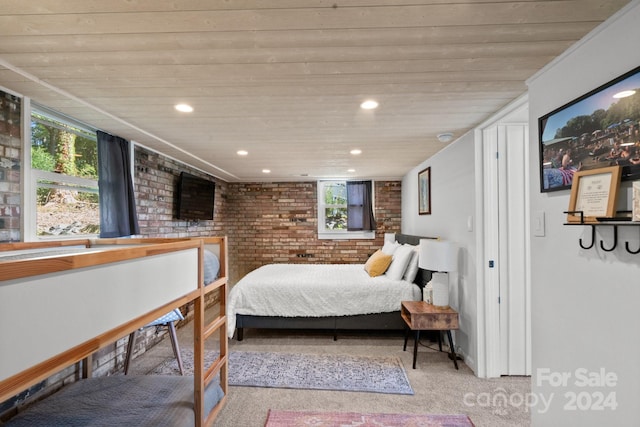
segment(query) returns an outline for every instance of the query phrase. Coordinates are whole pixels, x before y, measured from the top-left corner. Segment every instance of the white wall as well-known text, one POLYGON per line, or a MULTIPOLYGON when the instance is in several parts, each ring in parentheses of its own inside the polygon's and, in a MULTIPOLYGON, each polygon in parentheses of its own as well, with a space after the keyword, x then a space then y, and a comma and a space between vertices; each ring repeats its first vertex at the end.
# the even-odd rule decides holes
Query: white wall
MULTIPOLYGON (((546 236, 532 238, 532 361, 533 367, 532 392, 552 402, 547 412, 540 405, 532 409, 532 426, 635 426, 640 425, 640 335, 637 328, 640 323, 640 255, 629 255, 622 246, 609 254, 599 249, 582 250, 578 244, 579 237, 590 239, 589 227, 563 225, 569 201, 569 191, 539 193, 539 177, 531 181, 531 212, 544 211, 546 219, 546 236), (600 395, 615 397, 617 407, 594 410, 591 406, 600 395), (581 386, 578 369, 583 369, 594 377, 594 386, 581 386), (612 386, 597 386, 602 371, 617 378, 612 386), (567 375, 566 386, 552 384, 547 373, 567 375), (571 410, 566 408, 574 394, 585 409, 571 410)), ((634 0, 630 5, 586 37, 581 43, 556 60, 529 82, 530 122, 530 165, 532 173, 537 174, 539 158, 537 118, 640 65, 640 3, 634 0)), ((621 227, 620 238, 623 246, 627 239, 635 249, 640 243, 640 225, 636 227, 621 227)), ((625 183, 620 204, 629 206, 629 184, 625 183)), ((598 229, 597 237, 611 238, 610 228, 598 229)))
POLYGON ((476 339, 477 315, 476 302, 477 296, 475 274, 476 266, 475 231, 476 227, 474 223, 472 232, 468 231, 467 223, 470 218, 473 223, 475 204, 474 183, 475 166, 475 154, 473 132, 467 134, 409 172, 402 180, 402 233, 426 236, 436 236, 456 242, 461 247, 458 273, 450 273, 450 305, 460 312, 460 330, 455 333, 455 346, 460 348, 465 358, 465 363, 475 371, 477 347, 476 339), (430 165, 431 169, 431 215, 418 215, 418 173, 430 165))

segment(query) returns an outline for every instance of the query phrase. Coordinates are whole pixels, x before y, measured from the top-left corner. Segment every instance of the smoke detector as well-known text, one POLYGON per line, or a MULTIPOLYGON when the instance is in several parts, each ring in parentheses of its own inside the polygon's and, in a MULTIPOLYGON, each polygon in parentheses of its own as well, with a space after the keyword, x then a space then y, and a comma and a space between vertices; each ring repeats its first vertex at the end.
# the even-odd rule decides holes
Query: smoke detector
POLYGON ((453 138, 453 133, 449 132, 444 132, 446 133, 441 133, 437 135, 437 139, 441 142, 445 143, 450 142, 453 138))

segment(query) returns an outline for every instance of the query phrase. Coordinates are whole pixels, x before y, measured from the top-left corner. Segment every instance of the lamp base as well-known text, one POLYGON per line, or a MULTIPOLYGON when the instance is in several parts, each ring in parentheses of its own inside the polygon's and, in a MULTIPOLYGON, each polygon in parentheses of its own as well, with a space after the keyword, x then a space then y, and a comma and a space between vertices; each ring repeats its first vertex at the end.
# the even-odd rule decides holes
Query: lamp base
POLYGON ((432 277, 431 283, 433 288, 433 299, 432 303, 435 307, 442 308, 449 308, 449 298, 448 281, 448 277, 447 273, 441 273, 433 272, 432 277))

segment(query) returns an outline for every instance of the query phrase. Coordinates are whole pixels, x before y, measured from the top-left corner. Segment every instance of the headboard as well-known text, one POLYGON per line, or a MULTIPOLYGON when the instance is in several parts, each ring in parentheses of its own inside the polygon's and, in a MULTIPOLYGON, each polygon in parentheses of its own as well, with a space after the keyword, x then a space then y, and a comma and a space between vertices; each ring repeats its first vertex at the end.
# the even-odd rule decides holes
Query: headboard
MULTIPOLYGON (((395 235, 395 239, 397 242, 402 244, 419 245, 421 239, 438 239, 438 237, 422 236, 410 235, 406 234, 396 233, 395 235)), ((413 281, 423 290, 427 283, 431 280, 432 272, 421 268, 419 268, 416 277, 413 281)))

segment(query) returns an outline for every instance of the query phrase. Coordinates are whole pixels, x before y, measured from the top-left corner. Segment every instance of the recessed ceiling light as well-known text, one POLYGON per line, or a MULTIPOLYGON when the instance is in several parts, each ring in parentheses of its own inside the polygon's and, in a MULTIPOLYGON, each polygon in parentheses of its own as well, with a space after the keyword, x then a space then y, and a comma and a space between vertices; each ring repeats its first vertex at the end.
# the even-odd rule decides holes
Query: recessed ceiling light
POLYGON ((437 135, 437 138, 439 141, 444 143, 449 142, 453 139, 453 133, 449 132, 444 132, 446 133, 441 133, 437 135))
POLYGON ((262 172, 266 174, 270 173, 272 171, 268 169, 263 169, 262 172))
POLYGON ((362 102, 360 106, 363 109, 369 110, 377 108, 379 105, 377 101, 373 100, 367 100, 363 102, 362 102))
POLYGON ((176 104, 175 107, 176 110, 187 113, 193 112, 193 107, 187 104, 176 104))
POLYGON ((355 171, 355 169, 348 169, 347 172, 352 173, 356 172, 355 171))
POLYGON ((637 92, 634 90, 626 90, 617 93, 612 97, 618 99, 628 97, 633 95, 637 92))
POLYGON ((350 154, 354 155, 358 155, 362 153, 362 150, 358 149, 352 149, 350 152, 350 154))
POLYGON ((237 155, 242 156, 246 156, 248 155, 248 151, 244 150, 239 150, 238 152, 237 150, 237 155))

